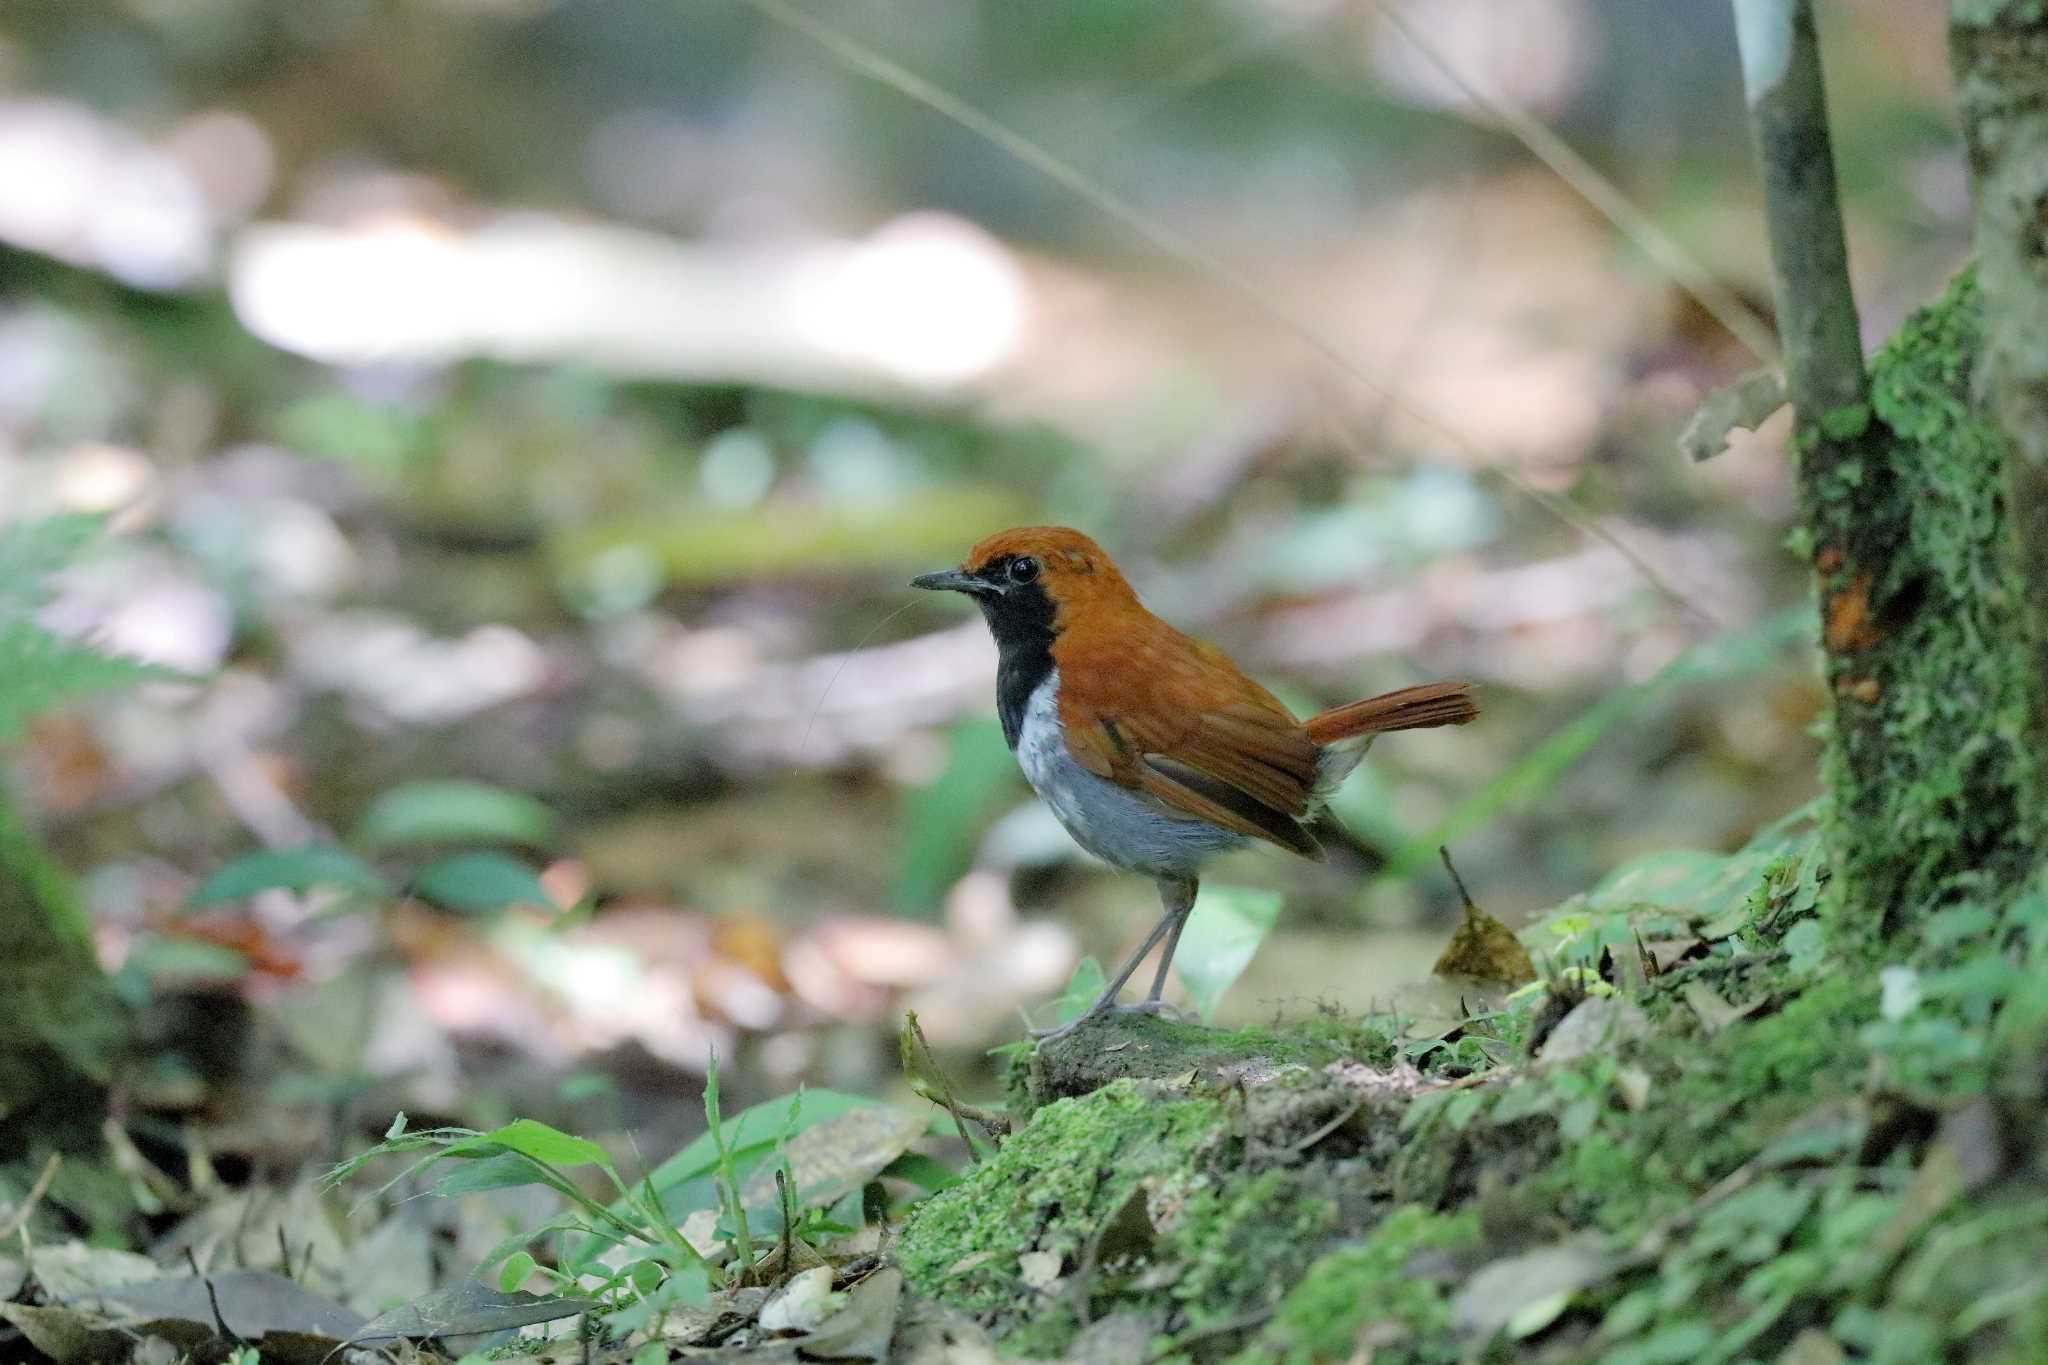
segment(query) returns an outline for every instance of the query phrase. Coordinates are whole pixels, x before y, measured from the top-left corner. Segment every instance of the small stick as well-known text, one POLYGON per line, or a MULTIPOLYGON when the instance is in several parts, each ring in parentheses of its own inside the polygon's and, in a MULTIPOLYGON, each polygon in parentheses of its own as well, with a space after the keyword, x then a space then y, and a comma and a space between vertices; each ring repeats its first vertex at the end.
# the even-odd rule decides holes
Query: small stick
POLYGON ((780 1241, 780 1271, 786 1278, 790 1273, 792 1246, 792 1226, 795 1214, 794 1200, 785 1164, 775 1169, 778 1198, 782 1213, 782 1223, 780 1241))
POLYGON ((25 1230, 27 1221, 48 1190, 62 1162, 61 1154, 52 1153, 21 1203, 0 1229, 0 1241, 6 1240, 18 1231, 25 1230))
POLYGON ((186 1246, 185 1257, 194 1276, 200 1279, 206 1291, 216 1327, 223 1338, 239 1345, 246 1344, 240 1336, 226 1323, 219 1304, 216 1290, 210 1278, 200 1268, 192 1247, 186 1246))
POLYGON ((1464 907, 1468 914, 1477 911, 1476 904, 1452 861, 1447 845, 1440 845, 1438 851, 1443 864, 1461 898, 1464 907))

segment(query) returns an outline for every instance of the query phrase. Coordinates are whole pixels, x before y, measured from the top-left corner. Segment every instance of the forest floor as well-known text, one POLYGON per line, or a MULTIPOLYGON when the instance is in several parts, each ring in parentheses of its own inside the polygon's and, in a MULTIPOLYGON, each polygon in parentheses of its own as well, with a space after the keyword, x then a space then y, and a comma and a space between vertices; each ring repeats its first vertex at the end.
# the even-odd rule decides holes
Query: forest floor
MULTIPOLYGON (((165 1150, 109 1124, 110 1164, 55 1163, 0 1212, 0 1353, 58 1362, 299 1359, 412 1350, 544 1360, 801 1359, 1331 1362, 1600 1361, 1610 1365, 2048 1360, 2048 888, 1957 883, 1878 937, 1873 913, 1831 893, 1816 828, 1803 816, 1777 824, 1734 855, 1663 853, 1627 865, 1522 931, 1538 978, 1425 1035, 1402 1015, 1319 1013, 1237 1032, 1124 1014, 1093 1021, 1053 1044, 1010 1048, 1005 1097, 959 1097, 911 1028, 905 1067, 938 1108, 926 1113, 822 1090, 721 1116, 712 1072, 706 1134, 649 1172, 584 1138, 521 1118, 484 1131, 393 1122, 380 1146, 348 1157, 328 1181, 236 1187, 200 1154, 182 1184, 153 1164, 165 1150), (50 1235, 42 1199, 89 1211, 98 1182, 154 1219, 175 1202, 184 1217, 144 1255, 50 1235), (481 1197, 509 1201, 524 1221, 512 1232, 462 1213, 481 1197), (416 1163, 377 1192, 362 1178, 370 1159, 410 1154, 416 1163), (932 1136, 957 1136, 957 1169, 931 1156, 932 1136), (336 1186, 370 1221, 343 1219, 336 1186)), ((1877 364, 1880 395, 1932 394, 1963 412, 1968 368, 1914 329, 1877 364)), ((1914 819, 1968 818, 1963 792, 1901 791, 1914 819)), ((304 1161, 305 1134, 265 1133, 271 1149, 304 1161)), ((83 1219, 107 1243, 125 1215, 83 1219)))
MULTIPOLYGON (((1624 869, 1525 932, 1543 978, 1448 1032, 1417 1039, 1401 1017, 1318 1014, 1277 1027, 1225 1031, 1142 1014, 1104 1015, 1054 1043, 1012 1048, 1007 1105, 962 1105, 935 1075, 926 1088, 956 1112, 939 1119, 817 1092, 781 1121, 726 1120, 732 1152, 702 1140, 651 1174, 664 1199, 732 1177, 733 1202, 758 1209, 775 1152, 805 1212, 780 1231, 756 1215, 753 1270, 721 1290, 616 1313, 565 1284, 542 1296, 517 1290, 536 1263, 517 1259, 499 1288, 456 1284, 367 1323, 335 1300, 428 1277, 416 1201, 399 1202, 371 1232, 342 1235, 315 1189, 265 1210, 223 1195, 181 1242, 210 1258, 205 1275, 78 1244, 31 1247, 1 1314, 59 1365, 93 1361, 222 1354, 231 1346, 285 1362, 439 1334, 451 1356, 488 1346, 493 1359, 966 1360, 1324 1361, 1907 1362, 2048 1359, 2048 1187, 2042 1175, 2048 895, 2034 893, 2003 909, 1958 904, 1928 919, 1916 954, 1893 962, 1851 961, 1828 951, 1814 829, 1794 821, 1730 858, 1666 854, 1624 869), (908 1150, 928 1133, 957 1126, 978 1156, 957 1178, 908 1150), (935 1186, 902 1216, 877 1210, 882 1184, 935 1186), (556 1335, 521 1338, 513 1328, 550 1319, 556 1335)), ((505 1172, 531 1155, 561 1167, 603 1157, 583 1140, 526 1122, 465 1153, 444 1134, 398 1132, 386 1146, 475 1158, 433 1189, 447 1199, 533 1182, 505 1172)), ((731 1235, 731 1203, 684 1227, 706 1251, 731 1235)))

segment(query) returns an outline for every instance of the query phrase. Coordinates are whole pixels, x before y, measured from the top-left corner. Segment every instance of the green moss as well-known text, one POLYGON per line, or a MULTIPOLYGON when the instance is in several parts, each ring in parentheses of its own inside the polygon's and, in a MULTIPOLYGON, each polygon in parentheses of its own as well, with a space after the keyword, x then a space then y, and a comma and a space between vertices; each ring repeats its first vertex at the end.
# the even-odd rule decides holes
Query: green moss
POLYGON ((1832 439, 1847 440, 1860 436, 1867 428, 1872 416, 1869 405, 1859 403, 1827 411, 1822 415, 1821 424, 1824 433, 1832 439))
POLYGON ((1091 1092, 1120 1078, 1162 1080, 1191 1074, 1202 1083, 1228 1084, 1241 1073, 1268 1073, 1292 1066, 1319 1068, 1339 1060, 1356 1060, 1380 1069, 1392 1065, 1397 1053, 1393 1024, 1383 1019, 1319 1012, 1286 1027, 1221 1030, 1164 1016, 1109 1013, 1089 1021, 1065 1038, 1021 1054, 1013 1062, 1008 1078, 1013 1112, 1028 1117, 1038 1105, 1091 1092))
POLYGON ((1047 1104, 991 1158, 974 1167, 963 1182, 922 1203, 906 1225, 896 1256, 908 1279, 919 1291, 1007 1328, 1034 1318, 1036 1331, 1005 1346, 1018 1350, 1057 1347, 1078 1325, 1073 1304, 1066 1297, 1042 1303, 1021 1280, 1019 1256, 1032 1252, 1057 1254, 1064 1272, 1069 1271, 1138 1187, 1193 1182, 1203 1168, 1202 1154, 1228 1131, 1221 1104, 1210 1100, 1151 1101, 1142 1097, 1135 1083, 1123 1080, 1084 1097, 1047 1104))
POLYGON ((1808 491, 1805 519, 1822 578, 1830 689, 1835 698, 1824 771, 1833 800, 1826 833, 1833 869, 1831 908, 1852 912, 1845 941, 1874 942, 1879 933, 1956 896, 2015 889, 2034 863, 2034 757, 2023 741, 2030 691, 2017 586, 2005 537, 2002 472, 2006 441, 1973 404, 1972 379, 1980 344, 1979 298, 1973 272, 1964 272, 1941 300, 1913 315, 1872 361, 1870 402, 1879 421, 1848 454, 1836 448, 1827 471, 1808 491))
POLYGON ((1293 1166, 1249 1171, 1237 1107, 1215 1100, 1148 1099, 1139 1084, 1125 1079, 1088 1095, 1048 1104, 991 1159, 974 1168, 962 1183, 926 1201, 911 1217, 897 1257, 913 1287, 992 1324, 1008 1353, 1060 1354, 1081 1325, 1079 1292, 1104 1301, 1103 1310, 1152 1310, 1170 1334, 1204 1329, 1271 1306, 1325 1244, 1338 1222, 1341 1188, 1328 1163, 1299 1161, 1293 1166), (1056 1255, 1063 1284, 1051 1293, 1033 1290, 1025 1281, 1020 1255, 1056 1255), (1126 1225, 1143 1206, 1151 1232, 1134 1236, 1126 1225))
POLYGON ((1479 1225, 1476 1214, 1441 1215, 1413 1205, 1395 1211, 1376 1225, 1362 1243, 1332 1251, 1315 1261, 1282 1301, 1272 1322, 1254 1345, 1234 1358, 1233 1365, 1258 1365, 1276 1361, 1291 1365, 1314 1365, 1369 1356, 1375 1362, 1454 1362, 1460 1356, 1449 1336, 1449 1304, 1442 1282, 1414 1273, 1413 1261, 1422 1252, 1458 1250, 1478 1241, 1479 1225), (1368 1351, 1360 1339, 1369 1333, 1373 1343, 1368 1351))
POLYGON ((1184 1266, 1169 1293, 1182 1307, 1184 1328, 1197 1331, 1270 1304, 1300 1275, 1336 1225, 1339 1207, 1324 1178, 1313 1172, 1273 1170, 1240 1182, 1204 1185, 1186 1200, 1161 1246, 1162 1257, 1184 1266))

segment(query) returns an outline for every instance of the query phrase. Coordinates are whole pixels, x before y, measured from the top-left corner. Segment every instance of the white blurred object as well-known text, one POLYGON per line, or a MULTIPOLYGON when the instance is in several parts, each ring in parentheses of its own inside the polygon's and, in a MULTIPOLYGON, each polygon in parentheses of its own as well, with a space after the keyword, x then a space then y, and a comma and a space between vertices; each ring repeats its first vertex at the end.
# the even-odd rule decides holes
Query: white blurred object
POLYGON ((188 577, 170 572, 135 584, 129 596, 108 612, 96 641, 113 652, 156 663, 193 675, 211 673, 223 660, 232 637, 232 612, 222 594, 188 577))
POLYGON ((79 104, 41 99, 0 102, 0 230, 0 239, 74 264, 101 269, 138 288, 169 289, 189 285, 212 271, 217 243, 214 216, 197 179, 178 161, 79 104))
POLYGON ((872 363, 909 384, 937 387, 963 382, 999 364, 1017 344, 1025 319, 1025 293, 1020 273, 1001 243, 965 221, 938 213, 914 213, 886 225, 863 243, 822 254, 807 270, 796 299, 798 334, 848 361, 872 363))
POLYGON ((175 126, 164 139, 164 150, 192 176, 215 218, 220 223, 242 222, 254 214, 271 192, 275 170, 275 153, 266 132, 249 117, 230 110, 209 110, 188 117, 175 126))
POLYGON ((548 667, 545 651, 525 634, 507 625, 482 625, 453 640, 433 637, 407 619, 377 613, 360 612, 328 617, 291 640, 293 671, 316 686, 344 692, 379 709, 389 719, 412 724, 443 724, 533 692, 545 679, 548 667))
POLYGON ((1590 66, 1597 35, 1584 0, 1384 0, 1396 17, 1378 14, 1372 36, 1371 63, 1376 74, 1394 94, 1421 106, 1469 111, 1476 107, 1464 88, 1400 31, 1404 26, 1414 31, 1444 62, 1477 89, 1530 112, 1553 112, 1569 100, 1590 66))
POLYGON ((88 640, 108 651, 196 675, 213 672, 225 657, 233 634, 233 612, 222 594, 200 581, 168 553, 154 549, 106 556, 73 568, 59 577, 56 598, 41 614, 44 624, 61 635, 88 640))
POLYGON ((145 454, 133 448, 104 442, 83 442, 69 448, 58 458, 52 478, 52 493, 56 502, 70 512, 115 513, 136 506, 153 490, 157 480, 156 468, 145 454))
POLYGON ((326 599, 335 595, 352 580, 356 567, 356 552, 328 512, 302 500, 276 497, 246 511, 255 521, 253 553, 254 584, 259 591, 272 598, 326 599))
POLYGON ((269 223, 244 230, 230 254, 228 290, 244 325, 273 344, 331 363, 444 362, 479 354, 513 362, 576 360, 620 373, 826 387, 944 389, 982 377, 1011 356, 1022 337, 1029 302, 1022 271, 1004 245, 967 222, 930 212, 900 217, 865 240, 693 245, 642 232, 522 213, 462 232, 419 214, 397 213, 347 227, 269 223))

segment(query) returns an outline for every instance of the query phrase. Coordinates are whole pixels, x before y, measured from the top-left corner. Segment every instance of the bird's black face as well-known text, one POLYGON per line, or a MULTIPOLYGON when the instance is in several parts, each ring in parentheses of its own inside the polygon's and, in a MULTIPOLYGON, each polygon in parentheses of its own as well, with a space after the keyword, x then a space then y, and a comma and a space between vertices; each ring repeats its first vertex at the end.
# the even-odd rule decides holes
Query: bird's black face
POLYGON ((981 599, 1008 596, 1039 581, 1042 571, 1041 561, 1033 555, 1005 554, 972 569, 955 569, 923 574, 911 580, 911 586, 929 590, 959 591, 981 599))
POLYGON ((949 570, 921 575, 912 580, 912 586, 932 590, 963 592, 973 598, 985 617, 999 652, 998 706, 1007 739, 1014 749, 1028 697, 1055 667, 1051 651, 1055 633, 1056 606, 1043 581, 1041 561, 1031 555, 1003 555, 971 570, 949 570))

